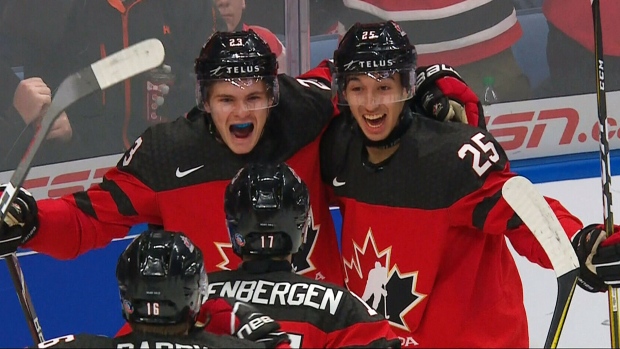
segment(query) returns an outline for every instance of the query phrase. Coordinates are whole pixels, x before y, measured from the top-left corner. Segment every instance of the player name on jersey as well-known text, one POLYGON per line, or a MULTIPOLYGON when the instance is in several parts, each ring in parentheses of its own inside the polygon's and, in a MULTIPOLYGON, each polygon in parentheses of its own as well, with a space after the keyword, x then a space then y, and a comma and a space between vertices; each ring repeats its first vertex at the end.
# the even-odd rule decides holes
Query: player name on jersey
POLYGON ((209 283, 208 294, 210 298, 213 295, 221 297, 231 297, 241 301, 257 304, 290 306, 305 306, 321 310, 326 310, 334 316, 342 300, 343 295, 343 291, 333 289, 317 284, 300 283, 278 282, 273 282, 262 280, 257 281, 241 281, 215 282, 209 283))

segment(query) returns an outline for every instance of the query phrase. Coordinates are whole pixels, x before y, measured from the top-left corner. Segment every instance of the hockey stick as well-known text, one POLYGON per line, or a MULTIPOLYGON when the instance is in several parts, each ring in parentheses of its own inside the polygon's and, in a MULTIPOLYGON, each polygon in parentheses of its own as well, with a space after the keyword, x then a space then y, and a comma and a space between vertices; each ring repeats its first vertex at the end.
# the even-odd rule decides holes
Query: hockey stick
POLYGON ((545 348, 556 348, 559 341, 560 336, 573 295, 579 273, 579 262, 572 245, 560 223, 551 208, 543 197, 529 180, 523 177, 517 176, 506 181, 502 189, 502 196, 524 223, 532 232, 545 251, 551 262, 557 278, 558 290, 556 304, 545 343, 545 348))
MULTIPOLYGON (((59 86, 50 106, 42 118, 40 125, 27 149, 0 198, 0 221, 4 221, 9 207, 17 195, 30 169, 34 157, 51 128, 54 122, 64 110, 82 98, 146 71, 162 64, 164 57, 164 49, 162 43, 156 39, 148 39, 113 54, 67 77, 59 86)), ((15 252, 6 257, 7 265, 21 305, 27 320, 32 337, 36 344, 45 341, 25 282, 24 277, 15 252)))
MULTIPOLYGON (((603 48, 602 31, 600 13, 600 0, 592 0, 592 12, 595 38, 594 38, 596 70, 596 87, 597 105, 599 125, 599 134, 601 169, 602 190, 604 207, 603 214, 605 230, 609 237, 614 231, 614 225, 612 205, 611 183, 610 152, 607 129, 607 115, 605 86, 603 48)), ((611 348, 620 348, 620 314, 618 310, 618 303, 620 300, 620 294, 618 289, 610 286, 608 290, 608 299, 610 324, 611 348)))

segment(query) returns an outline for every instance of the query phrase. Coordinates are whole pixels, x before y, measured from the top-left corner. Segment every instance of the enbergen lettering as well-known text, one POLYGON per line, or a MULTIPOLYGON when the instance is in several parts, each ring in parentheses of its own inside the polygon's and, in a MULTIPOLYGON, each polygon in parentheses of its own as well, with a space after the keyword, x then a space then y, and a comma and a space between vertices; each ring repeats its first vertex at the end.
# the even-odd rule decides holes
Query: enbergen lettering
POLYGON ((329 288, 318 284, 304 283, 272 282, 260 280, 262 281, 243 281, 213 282, 209 283, 208 292, 208 296, 231 297, 241 301, 255 304, 276 305, 288 306, 290 305, 307 307, 327 311, 334 316, 342 300, 343 295, 343 291, 329 288))

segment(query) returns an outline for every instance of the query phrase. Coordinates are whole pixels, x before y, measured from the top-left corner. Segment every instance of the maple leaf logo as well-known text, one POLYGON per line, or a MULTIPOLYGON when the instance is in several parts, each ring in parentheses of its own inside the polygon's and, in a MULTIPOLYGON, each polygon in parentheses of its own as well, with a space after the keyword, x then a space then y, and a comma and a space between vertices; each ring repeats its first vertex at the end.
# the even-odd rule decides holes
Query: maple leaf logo
POLYGON ((316 270, 316 268, 312 261, 312 256, 314 249, 320 230, 320 225, 315 225, 313 212, 311 207, 309 211, 309 223, 307 227, 302 248, 299 252, 293 255, 293 270, 298 274, 302 275, 310 272, 316 270))
POLYGON ((392 246, 380 250, 377 245, 371 228, 370 228, 361 247, 353 240, 353 257, 349 260, 343 257, 345 268, 345 282, 353 292, 357 292, 366 303, 378 312, 384 315, 391 325, 407 331, 411 330, 404 318, 426 295, 416 292, 416 287, 418 271, 402 273, 396 263, 392 264, 390 259, 392 246))
POLYGON ((236 266, 230 266, 231 260, 239 263, 239 258, 234 252, 232 248, 232 244, 230 242, 226 243, 218 242, 214 242, 215 245, 222 258, 222 262, 221 262, 215 266, 222 270, 227 270, 236 269, 236 266))

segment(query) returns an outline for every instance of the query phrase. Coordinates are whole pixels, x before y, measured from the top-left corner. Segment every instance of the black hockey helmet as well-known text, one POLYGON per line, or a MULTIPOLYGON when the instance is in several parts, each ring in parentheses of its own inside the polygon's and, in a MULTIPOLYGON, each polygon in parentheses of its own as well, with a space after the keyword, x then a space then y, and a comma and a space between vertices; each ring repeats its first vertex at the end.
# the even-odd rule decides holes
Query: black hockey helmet
POLYGON ((268 45, 260 36, 250 29, 249 31, 226 32, 217 32, 212 35, 202 48, 194 66, 197 82, 197 106, 203 110, 204 104, 208 99, 209 87, 214 83, 220 81, 226 81, 242 89, 258 81, 264 81, 267 85, 271 100, 269 105, 249 106, 253 109, 261 109, 277 105, 279 96, 277 78, 278 65, 276 56, 271 50, 268 45))
POLYGON ((205 272, 202 252, 182 233, 153 229, 149 229, 133 240, 121 255, 117 263, 116 274, 119 287, 123 316, 129 323, 137 323, 166 325, 177 324, 185 322, 194 323, 207 289, 207 276, 205 272))
POLYGON ((242 168, 227 186, 225 193, 225 212, 228 229, 234 252, 238 255, 282 256, 296 253, 301 247, 306 231, 310 206, 308 189, 306 185, 291 168, 284 163, 278 164, 249 164, 242 168))
POLYGON ((413 96, 415 84, 415 71, 417 59, 416 48, 411 44, 407 35, 394 20, 385 22, 361 24, 357 22, 347 31, 334 52, 334 60, 335 70, 332 88, 333 92, 338 94, 340 103, 347 104, 342 95, 350 76, 365 74, 378 80, 391 76, 395 73, 400 73, 402 84, 406 89, 405 93, 390 101, 395 102, 408 99, 413 96))

